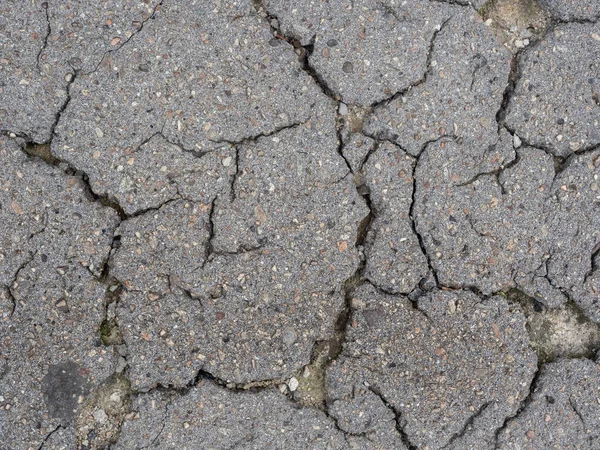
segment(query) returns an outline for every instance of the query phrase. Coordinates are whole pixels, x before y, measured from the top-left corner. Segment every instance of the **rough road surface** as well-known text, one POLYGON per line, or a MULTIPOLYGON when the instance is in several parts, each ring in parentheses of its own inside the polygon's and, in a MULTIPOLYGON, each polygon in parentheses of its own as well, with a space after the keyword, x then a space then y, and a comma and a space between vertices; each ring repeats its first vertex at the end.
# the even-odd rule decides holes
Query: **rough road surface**
POLYGON ((600 449, 600 0, 0 0, 0 448, 4 450, 113 449, 401 449, 405 450, 600 449))

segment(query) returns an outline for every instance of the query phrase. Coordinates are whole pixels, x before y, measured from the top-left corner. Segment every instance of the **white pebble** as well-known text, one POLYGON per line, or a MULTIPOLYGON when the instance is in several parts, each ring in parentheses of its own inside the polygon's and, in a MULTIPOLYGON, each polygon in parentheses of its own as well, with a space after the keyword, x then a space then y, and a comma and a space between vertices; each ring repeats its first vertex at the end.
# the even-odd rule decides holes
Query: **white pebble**
POLYGON ((99 410, 94 411, 93 416, 96 422, 103 423, 105 423, 108 417, 106 413, 103 409, 99 409, 99 410))
POLYGON ((518 148, 522 145, 522 141, 521 140, 517 134, 514 134, 513 139, 513 146, 514 148, 518 148))
POLYGON ((291 392, 294 392, 298 388, 299 384, 298 380, 294 377, 292 377, 288 382, 288 386, 291 392))

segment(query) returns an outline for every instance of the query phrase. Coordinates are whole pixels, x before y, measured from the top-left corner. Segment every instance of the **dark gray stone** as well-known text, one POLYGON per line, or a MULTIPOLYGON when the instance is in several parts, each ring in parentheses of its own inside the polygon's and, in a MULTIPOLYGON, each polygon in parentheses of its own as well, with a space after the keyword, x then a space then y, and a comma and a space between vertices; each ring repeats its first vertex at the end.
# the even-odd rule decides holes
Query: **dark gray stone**
POLYGON ((50 365, 46 374, 42 380, 42 389, 50 417, 54 419, 59 419, 64 426, 73 424, 74 414, 78 407, 78 397, 81 396, 85 397, 89 392, 90 388, 89 383, 80 371, 81 367, 71 361, 67 361, 63 363, 50 365))

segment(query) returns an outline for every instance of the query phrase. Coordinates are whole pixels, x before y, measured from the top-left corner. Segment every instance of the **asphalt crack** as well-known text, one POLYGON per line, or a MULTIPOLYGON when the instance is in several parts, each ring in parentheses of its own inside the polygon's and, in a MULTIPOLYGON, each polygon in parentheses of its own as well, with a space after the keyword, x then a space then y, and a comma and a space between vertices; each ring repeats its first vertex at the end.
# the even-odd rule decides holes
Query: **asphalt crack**
POLYGON ((431 257, 428 252, 422 235, 418 229, 415 208, 414 210, 417 201, 416 197, 417 189, 417 178, 416 174, 420 159, 424 153, 423 151, 417 156, 413 167, 413 171, 412 175, 413 181, 412 194, 408 217, 409 217, 411 228, 413 233, 417 238, 420 249, 426 259, 429 270, 435 282, 436 286, 440 286, 438 275, 434 267, 433 266, 431 257))
POLYGON ((489 401, 482 404, 480 408, 473 414, 468 418, 461 430, 460 430, 452 436, 448 442, 443 448, 447 448, 453 444, 457 440, 465 436, 470 426, 472 426, 477 418, 481 416, 493 402, 489 401))
POLYGON ((46 49, 48 44, 48 40, 52 32, 48 8, 49 10, 49 6, 48 2, 43 2, 41 5, 44 10, 45 14, 46 24, 46 32, 44 37, 42 46, 39 51, 36 57, 36 66, 37 70, 41 72, 40 67, 40 60, 42 59, 42 55, 46 49))
POLYGON ((431 70, 432 62, 432 58, 436 40, 439 34, 442 32, 453 16, 451 16, 443 22, 440 26, 435 29, 430 40, 426 57, 425 70, 422 77, 405 88, 382 100, 375 102, 370 105, 373 110, 381 106, 386 105, 401 97, 409 91, 414 88, 427 82, 428 77, 431 70))
POLYGON ((323 78, 311 64, 309 59, 314 49, 314 43, 317 35, 313 35, 308 45, 302 45, 297 39, 285 35, 278 26, 273 25, 280 23, 279 18, 268 10, 264 4, 264 0, 253 0, 256 12, 259 16, 264 18, 268 23, 275 37, 279 39, 287 42, 294 47, 303 71, 309 75, 324 94, 336 103, 340 101, 341 97, 331 89, 323 78))
POLYGON ((408 450, 416 450, 419 448, 414 444, 412 443, 408 435, 404 429, 406 424, 402 417, 401 411, 399 410, 390 403, 376 386, 372 385, 367 388, 379 398, 390 411, 394 414, 396 426, 396 430, 400 436, 401 440, 408 450))
POLYGON ((99 68, 105 59, 109 54, 118 52, 120 50, 134 38, 138 34, 142 31, 146 23, 150 20, 154 20, 162 5, 164 1, 161 1, 155 5, 151 14, 145 19, 141 21, 139 26, 137 30, 133 33, 117 48, 107 50, 102 56, 94 69, 85 74, 88 75, 95 73, 99 68))
POLYGON ((539 378, 541 374, 542 368, 538 368, 535 372, 529 387, 529 391, 527 396, 521 401, 519 407, 516 412, 512 415, 506 417, 503 423, 494 433, 494 450, 500 450, 499 442, 500 434, 509 426, 511 422, 518 418, 521 413, 530 405, 533 399, 533 395, 535 392, 538 384, 539 378))
POLYGON ((208 220, 208 232, 209 234, 206 242, 204 260, 201 266, 202 270, 210 259, 214 252, 213 240, 215 236, 214 214, 217 198, 214 198, 211 203, 208 220))
POLYGON ((7 294, 12 303, 12 309, 10 315, 11 318, 13 316, 17 306, 17 300, 15 296, 14 290, 15 286, 18 282, 18 278, 20 273, 31 263, 37 254, 37 250, 30 254, 29 258, 20 265, 17 269, 11 281, 6 287, 7 294))
POLYGON ((60 429, 65 428, 61 425, 59 425, 46 435, 44 439, 40 445, 37 450, 42 450, 44 447, 46 443, 54 433, 58 432, 60 429))

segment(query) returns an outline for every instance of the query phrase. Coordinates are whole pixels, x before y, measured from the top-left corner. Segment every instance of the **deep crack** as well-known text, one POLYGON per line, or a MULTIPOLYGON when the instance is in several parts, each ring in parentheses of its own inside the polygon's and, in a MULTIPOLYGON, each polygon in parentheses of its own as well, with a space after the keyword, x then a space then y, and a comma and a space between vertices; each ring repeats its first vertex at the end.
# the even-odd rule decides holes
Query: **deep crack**
POLYGON ((426 83, 431 69, 432 58, 436 40, 438 36, 454 16, 451 16, 443 22, 433 33, 430 41, 427 53, 425 66, 425 70, 422 77, 405 88, 382 100, 374 102, 370 106, 373 110, 383 105, 386 105, 401 97, 413 88, 426 83))
POLYGON ((396 426, 396 430, 400 436, 402 442, 408 450, 417 450, 418 447, 410 441, 410 439, 404 428, 406 425, 403 420, 401 411, 392 405, 385 397, 377 386, 372 385, 367 388, 379 398, 390 411, 394 414, 396 426))
POLYGON ((37 70, 41 72, 40 67, 40 60, 42 57, 42 55, 46 49, 48 44, 48 40, 51 33, 51 26, 48 9, 50 8, 48 2, 43 2, 41 6, 44 9, 47 26, 46 29, 46 33, 44 37, 42 46, 39 51, 36 57, 36 66, 37 70))
POLYGON ((273 25, 275 23, 280 23, 279 18, 268 10, 264 4, 263 0, 253 0, 254 5, 258 15, 266 19, 273 33, 277 38, 285 41, 294 47, 303 71, 306 72, 325 95, 337 103, 342 98, 332 90, 321 76, 310 63, 309 59, 314 49, 314 43, 317 35, 313 35, 309 44, 303 46, 298 40, 283 33, 280 28, 273 25))
POLYGON ((433 266, 431 258, 426 248, 423 237, 418 230, 416 217, 414 208, 416 204, 417 184, 417 177, 416 175, 420 159, 424 152, 421 152, 414 163, 412 176, 413 180, 411 203, 409 208, 409 212, 408 216, 410 220, 411 228, 413 232, 416 236, 421 250, 426 259, 429 270, 435 281, 436 286, 440 286, 439 278, 436 271, 433 266))
POLYGON ((46 435, 44 439, 40 445, 37 450, 42 450, 44 447, 46 443, 54 433, 58 432, 60 429, 65 428, 61 425, 59 425, 51 431, 46 435))
POLYGON ((211 206, 209 211, 208 224, 208 232, 209 234, 206 242, 204 260, 201 266, 203 269, 209 261, 214 252, 213 241, 215 235, 214 216, 215 208, 217 197, 216 197, 211 201, 211 206))
POLYGON ((517 419, 522 412, 529 406, 533 399, 533 394, 535 393, 542 370, 542 368, 538 368, 535 372, 529 387, 529 392, 527 396, 520 402, 520 405, 516 412, 513 415, 506 417, 502 425, 496 430, 494 434, 495 450, 500 450, 499 441, 500 435, 510 424, 513 420, 517 419))
POLYGON ((452 436, 448 442, 443 448, 446 448, 453 444, 457 440, 461 438, 466 434, 469 429, 469 427, 473 425, 476 419, 482 415, 491 404, 493 404, 493 401, 488 401, 483 403, 479 409, 473 414, 468 418, 461 430, 460 430, 452 436))

